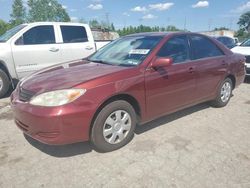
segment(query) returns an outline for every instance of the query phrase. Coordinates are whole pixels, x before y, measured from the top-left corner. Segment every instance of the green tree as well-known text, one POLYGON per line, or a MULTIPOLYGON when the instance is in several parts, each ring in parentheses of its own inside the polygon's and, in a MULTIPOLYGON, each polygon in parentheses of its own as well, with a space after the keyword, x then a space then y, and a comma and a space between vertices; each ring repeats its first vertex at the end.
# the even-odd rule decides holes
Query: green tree
POLYGON ((69 22, 70 20, 70 18, 68 14, 61 4, 56 1, 58 0, 28 0, 29 11, 28 16, 28 20, 29 22, 46 21, 56 21, 69 22))
POLYGON ((247 32, 250 32, 250 11, 247 12, 241 15, 239 19, 238 24, 240 27, 241 28, 245 29, 247 32))
POLYGON ((90 20, 89 23, 90 27, 93 28, 97 28, 101 27, 101 25, 95 18, 94 20, 90 20))
POLYGON ((111 31, 115 31, 115 27, 113 23, 111 23, 111 28, 110 29, 111 31))
POLYGON ((181 30, 172 25, 168 25, 170 26, 167 26, 166 31, 171 31, 172 32, 179 31, 181 30))
POLYGON ((218 27, 220 28, 215 28, 214 31, 227 30, 229 30, 229 28, 223 27, 218 27))
POLYGON ((10 15, 11 19, 10 22, 12 26, 13 24, 13 26, 21 24, 25 22, 25 18, 26 14, 25 7, 23 5, 23 1, 21 0, 14 0, 12 7, 12 13, 10 15))
POLYGON ((9 24, 4 21, 0 19, 0 35, 4 34, 8 29, 9 25, 9 24))

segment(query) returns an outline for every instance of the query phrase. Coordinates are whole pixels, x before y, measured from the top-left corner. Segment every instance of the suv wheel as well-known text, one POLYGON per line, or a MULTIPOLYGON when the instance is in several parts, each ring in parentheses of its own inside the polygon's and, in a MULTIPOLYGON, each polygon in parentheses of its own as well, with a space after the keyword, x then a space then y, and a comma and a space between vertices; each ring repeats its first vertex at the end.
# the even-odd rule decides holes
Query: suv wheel
POLYGON ((99 113, 96 118, 94 122, 91 134, 91 141, 94 146, 98 151, 107 152, 115 150, 120 148, 128 143, 132 139, 137 121, 136 120, 136 114, 134 109, 129 103, 125 101, 120 100, 112 102, 104 107, 99 113))
POLYGON ((8 92, 10 85, 10 81, 7 75, 4 71, 0 69, 0 98, 1 98, 8 92))

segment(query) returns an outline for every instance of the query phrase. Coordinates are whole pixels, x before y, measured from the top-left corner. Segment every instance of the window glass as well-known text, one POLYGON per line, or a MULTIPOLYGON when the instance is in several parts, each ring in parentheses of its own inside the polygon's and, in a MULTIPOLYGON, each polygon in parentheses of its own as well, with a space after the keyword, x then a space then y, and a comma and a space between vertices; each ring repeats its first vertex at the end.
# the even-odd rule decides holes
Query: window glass
POLYGON ((189 59, 189 48, 188 41, 186 36, 178 36, 173 38, 172 38, 166 42, 160 50, 158 54, 158 57, 169 57, 173 58, 173 63, 180 63, 185 61, 189 59))
POLYGON ((51 44, 55 43, 55 37, 54 30, 53 26, 37 26, 33 28, 32 28, 25 33, 24 33, 22 37, 17 40, 16 44, 19 45, 28 45, 45 44, 51 44))
POLYGON ((226 37, 218 37, 217 40, 224 44, 226 47, 231 48, 235 46, 235 42, 234 39, 233 39, 226 37))
POLYGON ((199 59, 203 58, 219 56, 224 55, 223 53, 212 41, 205 37, 196 35, 191 35, 190 37, 192 45, 193 57, 193 59, 199 59))
POLYGON ((63 38, 63 42, 66 43, 75 43, 84 42, 88 41, 87 34, 85 28, 81 26, 60 26, 63 38))
POLYGON ((136 66, 143 62, 143 61, 150 53, 155 47, 162 39, 162 37, 158 36, 129 36, 127 37, 122 37, 114 41, 113 41, 102 48, 95 53, 89 58, 87 59, 90 61, 115 65, 124 66, 136 66))
POLYGON ((0 42, 5 42, 7 41, 13 36, 25 27, 27 26, 23 24, 21 25, 19 25, 7 31, 2 35, 0 37, 0 42))

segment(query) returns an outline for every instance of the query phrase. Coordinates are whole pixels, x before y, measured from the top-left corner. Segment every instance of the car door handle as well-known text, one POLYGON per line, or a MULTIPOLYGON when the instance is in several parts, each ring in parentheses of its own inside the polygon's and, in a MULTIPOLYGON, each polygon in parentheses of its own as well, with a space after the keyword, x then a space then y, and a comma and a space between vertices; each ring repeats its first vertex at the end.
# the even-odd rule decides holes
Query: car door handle
POLYGON ((60 50, 57 48, 53 47, 49 49, 49 51, 54 52, 58 52, 60 50))
POLYGON ((191 66, 188 70, 189 73, 194 73, 194 68, 192 67, 191 66))
POLYGON ((222 60, 222 61, 221 65, 224 66, 226 66, 227 65, 225 61, 226 60, 222 60))
POLYGON ((84 48, 87 50, 92 50, 94 48, 90 46, 88 46, 84 48))

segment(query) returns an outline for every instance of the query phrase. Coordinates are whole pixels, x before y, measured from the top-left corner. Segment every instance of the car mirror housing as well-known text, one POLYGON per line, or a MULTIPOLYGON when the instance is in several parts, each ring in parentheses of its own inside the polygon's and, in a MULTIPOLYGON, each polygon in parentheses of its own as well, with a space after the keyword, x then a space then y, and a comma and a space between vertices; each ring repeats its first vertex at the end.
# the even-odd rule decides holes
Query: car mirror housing
POLYGON ((161 57, 159 58, 158 58, 153 62, 152 67, 155 69, 162 67, 167 67, 172 65, 173 63, 173 58, 169 57, 161 57))

